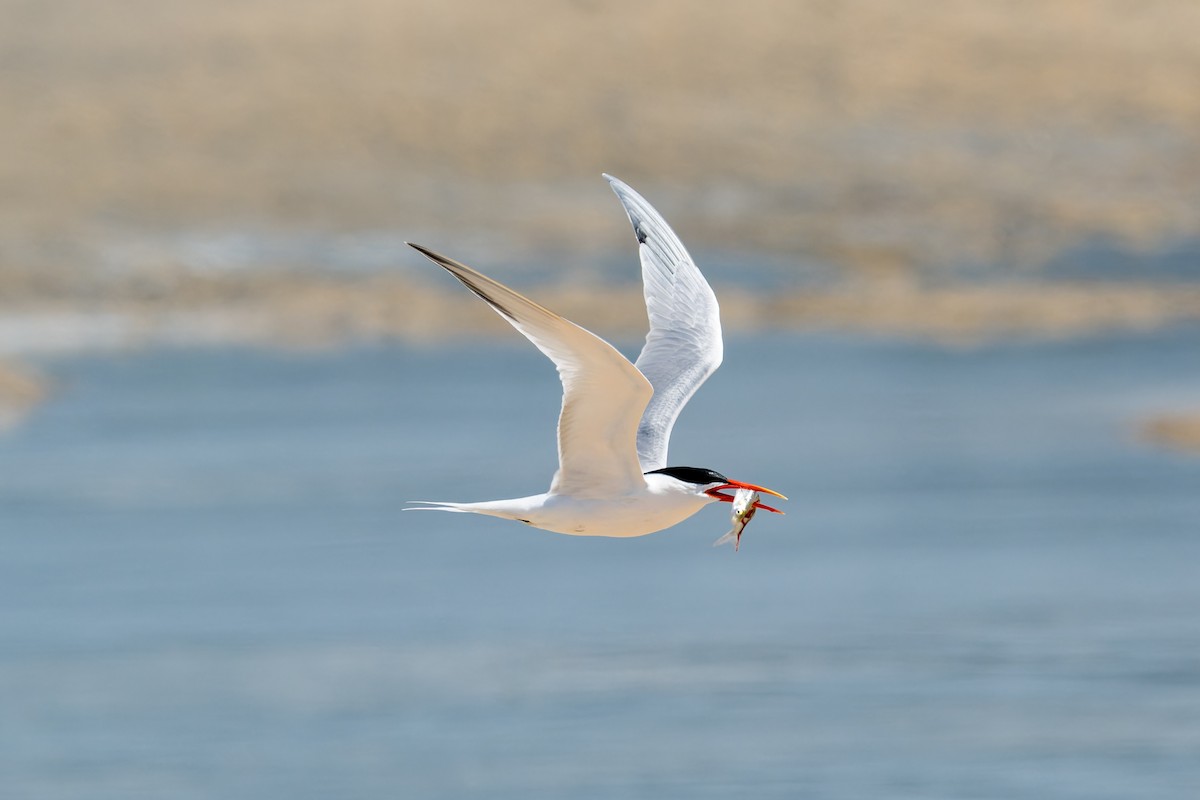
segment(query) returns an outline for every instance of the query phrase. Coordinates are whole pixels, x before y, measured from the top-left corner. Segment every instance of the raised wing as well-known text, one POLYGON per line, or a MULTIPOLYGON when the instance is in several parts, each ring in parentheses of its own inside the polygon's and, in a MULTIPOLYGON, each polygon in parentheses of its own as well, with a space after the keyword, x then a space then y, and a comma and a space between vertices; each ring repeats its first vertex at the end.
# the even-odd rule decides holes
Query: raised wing
POLYGON ((445 269, 516 328, 556 364, 564 392, 558 427, 559 468, 553 479, 549 493, 588 497, 608 497, 646 487, 634 444, 639 421, 653 391, 649 382, 628 360, 607 342, 503 285, 462 264, 417 245, 409 244, 445 269))
POLYGON ((700 386, 722 363, 723 349, 718 303, 712 290, 678 238, 658 212, 632 188, 612 176, 605 175, 626 210, 638 240, 650 329, 636 366, 652 385, 654 393, 642 416, 637 433, 637 450, 642 469, 646 472, 666 467, 670 434, 679 413, 700 386))

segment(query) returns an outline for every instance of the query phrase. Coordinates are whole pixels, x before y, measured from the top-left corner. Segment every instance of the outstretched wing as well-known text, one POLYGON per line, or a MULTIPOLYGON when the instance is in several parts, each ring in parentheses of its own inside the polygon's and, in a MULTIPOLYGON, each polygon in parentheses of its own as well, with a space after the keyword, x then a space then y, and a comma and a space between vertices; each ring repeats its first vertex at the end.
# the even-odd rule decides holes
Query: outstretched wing
POLYGON ((599 337, 469 267, 417 245, 409 244, 447 271, 501 315, 556 364, 564 392, 558 427, 559 468, 550 486, 550 493, 589 497, 606 497, 646 487, 634 444, 639 422, 653 391, 649 382, 620 352, 599 337))
POLYGON ((654 393, 642 416, 637 433, 637 450, 642 469, 646 472, 666 467, 670 434, 679 413, 702 383, 719 367, 724 355, 718 303, 712 290, 678 238, 658 212, 632 188, 612 176, 605 175, 626 210, 638 240, 650 329, 636 366, 653 387, 654 393))

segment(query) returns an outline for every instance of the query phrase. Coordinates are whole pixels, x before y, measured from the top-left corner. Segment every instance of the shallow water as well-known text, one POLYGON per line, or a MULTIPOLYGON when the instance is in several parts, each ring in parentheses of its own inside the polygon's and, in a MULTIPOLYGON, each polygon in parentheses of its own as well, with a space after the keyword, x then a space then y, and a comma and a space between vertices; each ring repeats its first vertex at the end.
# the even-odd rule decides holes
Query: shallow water
POLYGON ((0 760, 6 796, 50 798, 604 797, 1195 798, 1200 782, 1200 460, 1142 446, 1132 434, 1140 414, 1200 405, 1200 331, 1188 329, 1157 334, 958 350, 873 340, 789 335, 729 341, 726 364, 689 406, 676 430, 671 462, 711 467, 788 493, 787 517, 757 516, 736 553, 709 545, 728 528, 727 509, 708 508, 675 530, 636 540, 578 540, 471 515, 400 514, 405 498, 480 499, 542 491, 555 465, 552 420, 559 402, 553 369, 525 343, 419 350, 391 347, 312 355, 235 351, 170 351, 47 363, 59 386, 54 400, 0 442, 0 760))

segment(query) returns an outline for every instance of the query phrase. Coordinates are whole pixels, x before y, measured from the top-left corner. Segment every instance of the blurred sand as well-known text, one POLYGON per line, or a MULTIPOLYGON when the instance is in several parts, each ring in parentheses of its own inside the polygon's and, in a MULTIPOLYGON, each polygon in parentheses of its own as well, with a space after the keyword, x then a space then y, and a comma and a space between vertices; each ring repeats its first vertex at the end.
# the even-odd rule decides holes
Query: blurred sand
POLYGON ((596 182, 601 170, 620 175, 690 222, 696 244, 805 254, 865 272, 996 263, 1033 265, 1093 235, 1112 237, 1140 246, 1200 234, 1200 47, 1200 5, 1188 0, 967 1, 930 6, 897 0, 795 2, 767 0, 700 6, 680 0, 478 2, 259 0, 165 3, 154 0, 0 0, 5 77, 0 92, 7 122, 0 130, 4 267, 30 262, 69 270, 105 227, 287 226, 493 233, 516 239, 515 246, 579 253, 610 246, 611 199, 596 182))
POLYGON ((1200 453, 1200 412, 1189 414, 1179 414, 1161 415, 1150 418, 1143 423, 1140 430, 1143 437, 1152 442, 1179 450, 1200 453))
POLYGON ((0 361, 0 432, 15 424, 39 401, 45 396, 47 389, 43 378, 17 365, 0 361))
MULTIPOLYGON (((916 4, 902 0, 749 1, 736 6, 671 0, 490 3, 411 0, 214 0, 206 4, 135 0, 0 0, 0 106, 6 113, 0 135, 0 353, 142 344, 253 341, 309 346, 366 336, 433 337, 482 325, 476 307, 430 282, 393 275, 335 275, 317 254, 299 273, 270 264, 202 274, 168 247, 131 266, 121 254, 146 238, 204 232, 400 232, 491 271, 497 261, 578 264, 632 252, 627 228, 598 173, 617 173, 654 199, 695 249, 774 254, 830 266, 847 277, 842 286, 759 295, 719 286, 730 328, 818 326, 965 340, 1008 335, 1073 335, 1104 328, 1144 328, 1200 317, 1196 283, 1166 284, 1132 267, 1115 282, 1040 283, 1042 266, 1097 238, 1146 256, 1200 236, 1200 5, 1190 0, 1019 0, 916 4), (959 279, 980 272, 1022 279, 974 283, 959 279)), ((596 289, 574 273, 538 296, 570 316, 633 332, 643 324, 633 291, 596 289)))
MULTIPOLYGON (((11 354, 106 349, 157 344, 247 344, 311 348, 368 340, 401 339, 413 342, 480 335, 515 336, 504 322, 449 280, 437 286, 400 276, 372 276, 343 281, 332 276, 261 274, 236 277, 177 274, 153 282, 109 287, 82 310, 77 297, 37 298, 0 317, 0 335, 11 354)), ((1166 323, 1200 319, 1200 286, 1063 283, 928 287, 900 282, 854 282, 823 289, 761 293, 718 284, 724 328, 731 332, 814 329, 873 332, 963 344, 1006 338, 1055 338, 1088 334, 1098 329, 1134 331, 1151 330, 1166 323)), ((626 340, 640 339, 648 327, 639 285, 608 286, 578 281, 530 288, 530 297, 597 333, 626 340)))

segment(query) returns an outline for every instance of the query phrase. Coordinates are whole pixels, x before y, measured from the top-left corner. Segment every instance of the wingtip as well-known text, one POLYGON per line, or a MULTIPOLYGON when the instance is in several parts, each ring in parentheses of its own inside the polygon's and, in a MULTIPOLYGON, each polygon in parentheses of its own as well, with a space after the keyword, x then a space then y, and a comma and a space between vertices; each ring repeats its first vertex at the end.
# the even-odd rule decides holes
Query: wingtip
POLYGON ((602 173, 609 183, 625 211, 632 226, 639 245, 647 243, 648 233, 644 225, 645 213, 641 206, 650 206, 634 189, 619 179, 606 173, 602 173))
POLYGON ((441 255, 430 249, 418 244, 407 241, 404 243, 416 250, 429 259, 440 266, 445 267, 450 260, 446 257, 441 255))
POLYGON ((602 176, 609 182, 610 186, 614 191, 620 197, 623 191, 630 191, 631 189, 625 182, 610 174, 606 173, 602 173, 602 176))

